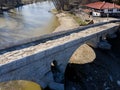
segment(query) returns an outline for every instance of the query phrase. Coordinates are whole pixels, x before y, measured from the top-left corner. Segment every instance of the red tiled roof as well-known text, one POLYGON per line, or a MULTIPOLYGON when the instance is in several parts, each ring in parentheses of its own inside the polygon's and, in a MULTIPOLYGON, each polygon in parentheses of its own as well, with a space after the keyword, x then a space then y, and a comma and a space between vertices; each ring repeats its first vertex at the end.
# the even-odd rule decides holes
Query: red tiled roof
POLYGON ((93 2, 95 3, 91 3, 86 5, 85 6, 96 9, 105 9, 110 8, 108 9, 119 8, 120 10, 120 5, 114 4, 115 3, 102 2, 93 2))

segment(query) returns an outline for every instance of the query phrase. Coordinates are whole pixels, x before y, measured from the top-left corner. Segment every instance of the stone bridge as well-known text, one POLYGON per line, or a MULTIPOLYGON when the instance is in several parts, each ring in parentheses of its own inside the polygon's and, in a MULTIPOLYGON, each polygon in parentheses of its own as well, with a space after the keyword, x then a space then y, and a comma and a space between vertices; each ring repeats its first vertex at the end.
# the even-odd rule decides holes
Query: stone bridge
POLYGON ((71 30, 58 32, 57 33, 53 33, 49 35, 39 36, 41 37, 32 38, 28 40, 20 41, 16 42, 12 41, 11 44, 6 44, 0 45, 0 50, 1 48, 0 55, 0 82, 3 82, 11 80, 28 80, 33 81, 39 83, 42 87, 46 87, 49 83, 53 81, 52 79, 51 68, 51 62, 52 64, 53 60, 56 60, 58 64, 63 71, 64 74, 65 68, 65 67, 68 63, 70 59, 73 54, 81 45, 86 44, 90 45, 90 46, 95 48, 110 49, 111 46, 108 42, 107 44, 106 38, 112 38, 116 37, 116 34, 114 34, 120 30, 119 24, 120 20, 112 20, 112 21, 95 24, 82 27, 71 30))

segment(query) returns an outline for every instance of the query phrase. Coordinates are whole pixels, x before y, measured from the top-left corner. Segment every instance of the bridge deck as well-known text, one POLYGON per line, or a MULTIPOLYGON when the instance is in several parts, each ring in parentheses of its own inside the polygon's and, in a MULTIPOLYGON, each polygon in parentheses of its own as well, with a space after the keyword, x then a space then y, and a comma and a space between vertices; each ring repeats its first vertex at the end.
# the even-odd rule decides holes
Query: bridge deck
MULTIPOLYGON (((39 52, 43 52, 43 57, 46 55, 44 54, 49 52, 45 52, 46 50, 54 48, 58 46, 61 46, 63 49, 63 45, 66 43, 68 43, 74 41, 78 39, 81 39, 81 43, 84 43, 85 41, 90 39, 91 38, 95 37, 98 33, 102 32, 105 33, 107 29, 107 32, 109 28, 112 28, 119 25, 115 23, 107 23, 107 24, 99 26, 100 27, 91 27, 83 31, 81 31, 76 33, 72 33, 69 35, 65 35, 67 36, 61 37, 56 39, 56 36, 55 39, 48 41, 47 41, 43 43, 39 43, 38 45, 32 46, 27 47, 22 49, 16 50, 10 51, 12 52, 3 51, 4 53, 0 55, 0 66, 2 66, 8 63, 10 63, 14 61, 19 60, 22 58, 35 54, 39 52)), ((53 52, 58 51, 57 50, 57 49, 54 51, 53 49, 53 52)))

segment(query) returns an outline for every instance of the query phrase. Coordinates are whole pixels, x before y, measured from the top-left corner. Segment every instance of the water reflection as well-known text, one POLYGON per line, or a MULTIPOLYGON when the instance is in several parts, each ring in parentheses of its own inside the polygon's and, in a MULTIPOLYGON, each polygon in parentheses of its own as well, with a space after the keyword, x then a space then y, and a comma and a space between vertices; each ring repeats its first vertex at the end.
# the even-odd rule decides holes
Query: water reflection
POLYGON ((11 81, 0 83, 0 90, 42 90, 42 88, 40 87, 41 86, 36 83, 30 81, 18 80, 16 81, 11 81))
POLYGON ((11 10, 8 12, 4 12, 3 15, 0 16, 0 44, 7 42, 9 42, 15 40, 20 40, 22 39, 34 37, 49 33, 50 33, 56 28, 58 23, 57 24, 57 20, 55 16, 51 13, 49 11, 55 7, 53 6, 52 2, 45 1, 43 2, 42 2, 31 4, 11 10))

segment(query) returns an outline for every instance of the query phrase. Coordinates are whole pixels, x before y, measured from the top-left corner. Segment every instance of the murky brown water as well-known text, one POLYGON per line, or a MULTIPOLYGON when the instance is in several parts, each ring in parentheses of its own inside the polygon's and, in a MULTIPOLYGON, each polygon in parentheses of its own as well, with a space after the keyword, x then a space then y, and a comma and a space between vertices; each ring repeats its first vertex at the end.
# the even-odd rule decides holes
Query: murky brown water
POLYGON ((3 15, 0 15, 0 45, 2 42, 6 43, 4 42, 9 42, 15 40, 13 41, 18 40, 19 40, 23 39, 28 38, 39 36, 45 34, 47 34, 53 32, 56 27, 58 26, 58 22, 56 17, 50 12, 49 11, 54 8, 54 4, 53 6, 52 2, 44 1, 45 2, 41 2, 34 4, 26 5, 22 7, 17 8, 13 10, 11 10, 8 12, 4 12, 3 15))

